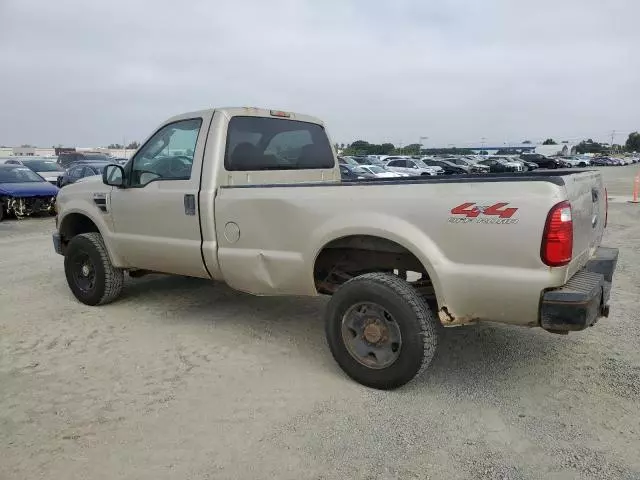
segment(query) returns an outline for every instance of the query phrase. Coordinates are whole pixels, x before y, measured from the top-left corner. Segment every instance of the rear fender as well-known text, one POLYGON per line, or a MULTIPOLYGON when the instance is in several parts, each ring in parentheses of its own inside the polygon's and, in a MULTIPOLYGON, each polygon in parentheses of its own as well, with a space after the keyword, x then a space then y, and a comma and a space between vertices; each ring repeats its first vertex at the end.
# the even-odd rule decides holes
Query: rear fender
MULTIPOLYGON (((334 217, 318 227, 312 234, 310 241, 311 248, 306 254, 306 264, 313 266, 321 250, 330 242, 347 236, 362 235, 377 237, 395 242, 408 250, 421 262, 428 274, 433 285, 438 305, 443 305, 445 300, 439 277, 439 271, 445 262, 444 257, 432 240, 421 229, 407 221, 397 217, 374 212, 365 214, 360 213, 352 215, 348 214, 334 217)), ((311 282, 313 282, 313 267, 309 273, 311 282)))

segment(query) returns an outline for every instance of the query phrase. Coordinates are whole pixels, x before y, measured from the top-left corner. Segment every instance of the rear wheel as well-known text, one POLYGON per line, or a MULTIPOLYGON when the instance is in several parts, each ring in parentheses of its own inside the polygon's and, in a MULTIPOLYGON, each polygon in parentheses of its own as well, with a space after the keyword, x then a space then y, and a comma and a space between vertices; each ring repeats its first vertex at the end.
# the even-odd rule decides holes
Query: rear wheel
POLYGON ((439 325, 425 302, 411 285, 401 278, 389 273, 370 273, 356 277, 342 285, 331 298, 326 313, 326 336, 333 357, 348 376, 361 384, 378 389, 394 389, 407 383, 424 371, 430 363, 436 351, 439 325))
POLYGON ((113 266, 110 260, 102 238, 99 233, 92 232, 78 235, 72 238, 67 247, 64 262, 65 272, 68 284, 73 294, 80 302, 91 306, 108 303, 114 300, 120 295, 123 284, 123 270, 113 266))

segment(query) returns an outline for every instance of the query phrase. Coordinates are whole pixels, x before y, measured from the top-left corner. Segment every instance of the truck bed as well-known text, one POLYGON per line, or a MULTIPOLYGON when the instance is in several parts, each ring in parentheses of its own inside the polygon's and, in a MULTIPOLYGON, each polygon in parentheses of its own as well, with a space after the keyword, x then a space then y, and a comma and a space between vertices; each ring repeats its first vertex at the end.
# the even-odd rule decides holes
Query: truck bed
MULTIPOLYGON (((564 177, 595 170, 582 169, 578 170, 535 171, 519 173, 510 172, 500 173, 472 174, 437 176, 424 175, 391 179, 387 178, 370 178, 352 181, 342 181, 337 184, 348 186, 353 185, 396 185, 428 183, 440 184, 445 183, 462 183, 529 182, 546 182, 561 186, 565 185, 564 177)), ((288 187, 302 187, 325 186, 330 182, 288 183, 277 183, 253 185, 238 185, 222 186, 219 188, 249 188, 288 187)), ((331 182, 332 186, 337 183, 331 182)))

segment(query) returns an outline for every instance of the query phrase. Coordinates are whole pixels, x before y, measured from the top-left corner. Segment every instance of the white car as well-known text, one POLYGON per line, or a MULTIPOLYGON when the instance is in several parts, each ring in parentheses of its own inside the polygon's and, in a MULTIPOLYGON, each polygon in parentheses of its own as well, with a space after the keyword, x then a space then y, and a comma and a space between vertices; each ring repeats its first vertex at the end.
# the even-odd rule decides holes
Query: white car
POLYGON ((432 176, 440 175, 444 174, 444 170, 440 167, 436 166, 429 166, 423 163, 421 160, 408 158, 396 158, 386 162, 386 168, 393 172, 404 174, 411 176, 429 175, 432 176))
POLYGON ((8 164, 23 165, 39 175, 48 182, 54 185, 57 185, 58 177, 61 177, 66 171, 56 163, 55 159, 41 158, 28 158, 15 158, 7 159, 4 163, 8 164))
POLYGON ((579 168, 586 167, 591 165, 591 160, 587 157, 572 156, 570 157, 561 157, 561 161, 562 160, 568 163, 573 167, 577 167, 579 168))
POLYGON ((396 178, 403 177, 407 176, 407 175, 387 170, 381 167, 374 165, 360 165, 359 167, 355 167, 354 170, 356 172, 365 172, 373 175, 377 178, 396 178))

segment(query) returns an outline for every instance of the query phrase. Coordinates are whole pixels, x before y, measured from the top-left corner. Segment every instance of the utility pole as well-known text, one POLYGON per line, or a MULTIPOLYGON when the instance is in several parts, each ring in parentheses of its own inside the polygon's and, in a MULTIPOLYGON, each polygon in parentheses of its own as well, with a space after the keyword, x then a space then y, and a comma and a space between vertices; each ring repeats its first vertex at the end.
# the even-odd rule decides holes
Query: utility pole
POLYGON ((419 144, 418 155, 421 155, 423 143, 422 144, 423 140, 428 140, 429 137, 425 136, 420 136, 419 139, 418 146, 419 144))
POLYGON ((616 131, 614 130, 612 130, 611 135, 610 150, 613 154, 614 148, 614 140, 616 135, 616 131))

